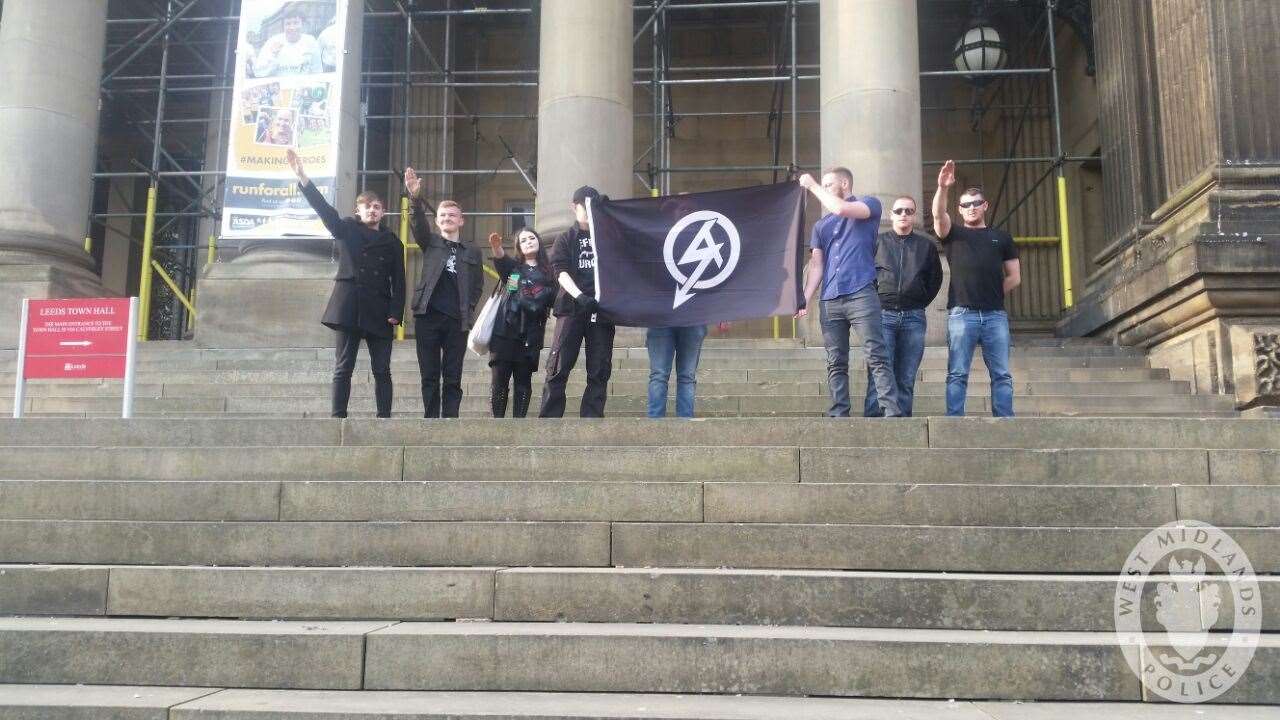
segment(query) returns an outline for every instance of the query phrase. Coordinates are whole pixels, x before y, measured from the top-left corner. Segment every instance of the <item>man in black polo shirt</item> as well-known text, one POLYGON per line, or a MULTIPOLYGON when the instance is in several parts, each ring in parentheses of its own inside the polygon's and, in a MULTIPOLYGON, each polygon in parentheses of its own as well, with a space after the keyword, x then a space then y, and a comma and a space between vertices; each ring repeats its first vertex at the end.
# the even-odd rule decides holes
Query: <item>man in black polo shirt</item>
POLYGON ((963 416, 969 371, 975 347, 979 344, 990 376, 992 414, 997 417, 1013 417, 1013 380, 1009 368, 1010 331, 1003 298, 1020 284, 1020 266, 1016 247, 1009 233, 986 226, 987 203, 982 188, 970 187, 961 194, 959 206, 962 225, 954 227, 947 211, 950 190, 956 181, 954 161, 948 160, 939 171, 937 188, 932 205, 934 229, 950 265, 951 275, 948 297, 948 369, 946 385, 946 411, 948 416, 963 416))

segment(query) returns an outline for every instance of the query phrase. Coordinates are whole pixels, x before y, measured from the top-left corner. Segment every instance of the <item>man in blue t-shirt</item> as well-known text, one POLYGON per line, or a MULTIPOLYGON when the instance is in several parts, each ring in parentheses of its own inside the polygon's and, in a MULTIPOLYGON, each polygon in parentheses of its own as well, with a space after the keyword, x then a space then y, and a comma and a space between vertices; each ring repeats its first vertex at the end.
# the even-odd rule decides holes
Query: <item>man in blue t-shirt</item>
POLYGON ((854 196, 851 191, 853 174, 846 168, 837 167, 825 172, 820 185, 808 173, 801 176, 798 182, 817 198, 829 213, 814 225, 811 242, 812 252, 808 267, 802 304, 796 318, 807 316, 807 300, 821 284, 821 324, 826 348, 831 408, 827 415, 846 418, 850 413, 848 378, 849 334, 851 330, 858 335, 863 345, 880 407, 885 417, 900 417, 901 413, 897 400, 894 376, 883 337, 881 309, 876 286, 875 250, 882 209, 880 201, 873 196, 854 196))

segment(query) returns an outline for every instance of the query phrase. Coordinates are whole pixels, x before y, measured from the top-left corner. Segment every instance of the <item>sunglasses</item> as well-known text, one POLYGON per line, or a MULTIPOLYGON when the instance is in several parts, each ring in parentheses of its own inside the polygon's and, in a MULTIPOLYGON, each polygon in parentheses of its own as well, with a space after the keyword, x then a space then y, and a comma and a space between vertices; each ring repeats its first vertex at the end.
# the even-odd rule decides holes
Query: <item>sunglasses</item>
POLYGON ((980 200, 975 200, 967 202, 960 202, 959 207, 967 209, 974 208, 978 207, 986 203, 985 199, 980 200))
POLYGON ((911 216, 916 214, 916 209, 912 208, 907 208, 893 208, 891 212, 896 215, 904 215, 911 216))

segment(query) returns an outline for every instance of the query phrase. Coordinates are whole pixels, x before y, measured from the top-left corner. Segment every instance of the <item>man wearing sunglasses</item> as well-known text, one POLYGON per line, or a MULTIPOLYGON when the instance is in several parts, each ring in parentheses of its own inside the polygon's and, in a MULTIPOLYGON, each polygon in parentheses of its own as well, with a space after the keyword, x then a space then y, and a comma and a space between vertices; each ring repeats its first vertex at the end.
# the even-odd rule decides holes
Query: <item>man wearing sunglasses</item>
POLYGON ((960 197, 961 226, 953 226, 947 211, 950 189, 956 183, 955 162, 948 160, 939 171, 937 188, 932 205, 934 228, 952 269, 948 297, 948 369, 946 385, 947 416, 963 416, 972 356, 977 345, 981 345, 983 358, 990 376, 992 414, 997 417, 1013 417, 1013 380, 1009 368, 1010 333, 1007 315, 1004 309, 1004 297, 1020 284, 1020 266, 1016 247, 1011 236, 1004 231, 988 227, 986 217, 988 205, 981 187, 967 188, 960 197))
MULTIPOLYGON (((884 342, 880 303, 876 292, 875 243, 881 215, 881 202, 871 195, 857 197, 852 194, 852 174, 847 168, 835 167, 825 173, 820 184, 809 174, 799 176, 798 182, 819 200, 828 213, 815 224, 810 245, 812 249, 803 292, 803 303, 821 286, 821 325, 826 348, 829 388, 833 403, 827 415, 834 417, 848 417, 851 409, 848 375, 850 331, 857 334, 864 347, 879 406, 886 417, 901 417, 893 371, 884 342)), ((808 314, 803 304, 795 316, 800 319, 808 314)))
MULTIPOLYGON (((918 208, 913 197, 903 196, 894 200, 891 211, 892 229, 878 235, 875 256, 877 290, 882 310, 881 314, 884 340, 896 385, 898 404, 903 416, 912 416, 915 381, 925 347, 926 319, 925 310, 937 294, 944 278, 936 245, 931 239, 913 231, 918 208)), ((882 413, 868 366, 864 417, 880 417, 882 413)))

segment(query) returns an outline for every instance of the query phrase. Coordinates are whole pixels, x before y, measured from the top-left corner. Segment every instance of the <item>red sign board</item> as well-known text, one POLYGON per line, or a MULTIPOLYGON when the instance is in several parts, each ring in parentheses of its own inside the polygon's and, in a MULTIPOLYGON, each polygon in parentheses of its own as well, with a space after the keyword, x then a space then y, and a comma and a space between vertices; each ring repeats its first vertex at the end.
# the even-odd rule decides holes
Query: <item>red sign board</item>
POLYGON ((130 298, 90 298, 82 299, 29 300, 25 344, 24 379, 49 378, 124 378, 129 341, 130 298))

